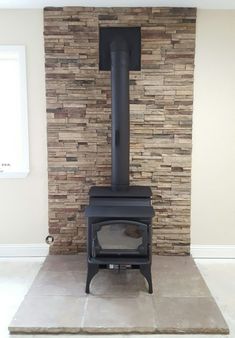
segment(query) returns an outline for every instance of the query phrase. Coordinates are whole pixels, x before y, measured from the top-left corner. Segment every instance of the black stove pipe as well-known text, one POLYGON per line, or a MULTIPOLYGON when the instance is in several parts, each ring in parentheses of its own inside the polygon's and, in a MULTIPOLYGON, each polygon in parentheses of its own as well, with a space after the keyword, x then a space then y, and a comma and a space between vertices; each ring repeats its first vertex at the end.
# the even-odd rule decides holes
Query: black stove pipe
POLYGON ((127 190, 129 187, 129 132, 130 127, 129 116, 129 50, 128 45, 124 38, 120 37, 115 37, 110 46, 111 56, 111 75, 112 97, 112 190, 127 190))

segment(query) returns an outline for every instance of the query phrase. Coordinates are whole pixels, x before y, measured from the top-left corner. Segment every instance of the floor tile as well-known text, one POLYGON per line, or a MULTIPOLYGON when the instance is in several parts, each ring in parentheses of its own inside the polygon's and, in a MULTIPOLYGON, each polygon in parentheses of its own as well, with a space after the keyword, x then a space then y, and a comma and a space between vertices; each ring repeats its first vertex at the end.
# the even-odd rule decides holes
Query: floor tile
POLYGON ((50 271, 75 271, 86 272, 87 268, 86 255, 85 253, 81 253, 77 255, 49 255, 46 259, 43 265, 43 270, 50 271))
POLYGON ((85 296, 86 273, 78 273, 78 271, 63 271, 63 273, 60 271, 51 271, 43 269, 38 276, 32 286, 29 292, 30 295, 37 295, 44 296, 48 295, 68 296, 85 296))
POLYGON ((14 314, 22 301, 38 271, 43 263, 44 259, 40 258, 29 258, 14 258, 2 259, 1 257, 0 262, 0 338, 8 338, 8 326, 14 314))
POLYGON ((151 295, 147 295, 146 297, 132 298, 127 299, 125 298, 104 298, 91 296, 89 297, 85 314, 83 325, 83 331, 100 333, 105 332, 105 333, 112 332, 141 332, 147 333, 148 332, 154 332, 155 328, 155 318, 151 295))
POLYGON ((201 297, 197 298, 193 297, 174 298, 168 297, 164 297, 156 299, 155 298, 156 321, 159 333, 163 332, 166 333, 206 333, 228 333, 228 328, 217 305, 211 297, 201 297))
POLYGON ((86 297, 81 298, 66 296, 53 296, 33 297, 29 295, 24 300, 22 305, 14 317, 10 325, 10 331, 14 333, 20 328, 23 333, 31 332, 32 328, 34 333, 45 332, 45 327, 48 333, 55 333, 59 332, 66 333, 72 333, 80 331, 81 324, 83 317, 86 300, 86 297))
POLYGON ((210 292, 197 267, 192 257, 188 256, 184 257, 158 256, 153 256, 152 273, 153 283, 155 286, 154 295, 158 297, 206 297, 210 296, 210 292))
POLYGON ((192 271, 191 273, 188 271, 180 273, 173 271, 166 272, 165 270, 160 273, 153 273, 153 284, 155 285, 154 294, 157 297, 206 297, 210 296, 210 292, 203 279, 198 271, 192 271))
POLYGON ((179 273, 177 274, 186 273, 197 272, 198 270, 196 265, 192 257, 190 256, 159 256, 153 255, 152 260, 152 272, 157 274, 158 273, 164 272, 179 273))

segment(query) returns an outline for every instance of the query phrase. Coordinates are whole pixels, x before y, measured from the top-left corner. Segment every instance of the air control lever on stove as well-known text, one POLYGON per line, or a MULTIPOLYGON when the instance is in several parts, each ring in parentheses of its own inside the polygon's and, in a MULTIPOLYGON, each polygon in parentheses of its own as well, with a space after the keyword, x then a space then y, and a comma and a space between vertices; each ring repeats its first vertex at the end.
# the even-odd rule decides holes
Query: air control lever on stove
POLYGON ((108 265, 110 270, 119 270, 119 265, 117 264, 110 264, 108 265))

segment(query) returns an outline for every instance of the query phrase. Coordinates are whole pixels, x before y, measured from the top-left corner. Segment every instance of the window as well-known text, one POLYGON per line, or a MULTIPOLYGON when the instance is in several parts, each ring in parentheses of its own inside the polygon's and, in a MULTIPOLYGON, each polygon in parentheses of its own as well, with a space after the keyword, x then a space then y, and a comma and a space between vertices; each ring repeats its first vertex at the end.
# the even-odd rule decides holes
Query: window
POLYGON ((9 177, 19 178, 27 176, 29 169, 28 131, 27 110, 27 98, 26 75, 25 50, 25 46, 0 46, 0 178, 9 177))

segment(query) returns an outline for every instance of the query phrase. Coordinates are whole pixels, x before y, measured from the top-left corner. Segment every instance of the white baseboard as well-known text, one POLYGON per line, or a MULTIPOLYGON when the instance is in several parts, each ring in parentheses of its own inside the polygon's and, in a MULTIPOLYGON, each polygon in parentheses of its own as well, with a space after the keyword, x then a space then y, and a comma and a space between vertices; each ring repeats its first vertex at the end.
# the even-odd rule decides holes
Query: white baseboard
POLYGON ((235 245, 191 245, 191 255, 195 258, 205 258, 230 259, 235 259, 235 245))
POLYGON ((48 255, 49 250, 49 246, 46 244, 0 244, 0 257, 44 257, 48 255))
MULTIPOLYGON (((0 244, 0 257, 44 257, 48 255, 49 251, 49 246, 46 244, 0 244)), ((194 258, 208 258, 235 259, 235 245, 191 245, 191 253, 194 258)))

